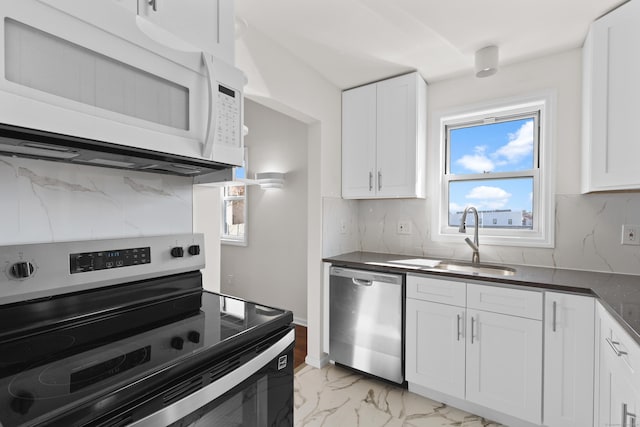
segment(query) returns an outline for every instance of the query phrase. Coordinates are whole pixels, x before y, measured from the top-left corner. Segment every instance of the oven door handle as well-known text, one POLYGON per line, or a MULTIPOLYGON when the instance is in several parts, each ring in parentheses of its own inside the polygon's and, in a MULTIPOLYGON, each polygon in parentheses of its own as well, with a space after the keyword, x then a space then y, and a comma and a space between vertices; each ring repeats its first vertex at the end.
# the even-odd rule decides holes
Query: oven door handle
POLYGON ((219 397, 244 381, 257 372, 274 359, 295 341, 295 332, 292 330, 266 350, 240 367, 234 370, 203 388, 164 408, 128 425, 138 427, 154 427, 171 424, 190 414, 219 397))

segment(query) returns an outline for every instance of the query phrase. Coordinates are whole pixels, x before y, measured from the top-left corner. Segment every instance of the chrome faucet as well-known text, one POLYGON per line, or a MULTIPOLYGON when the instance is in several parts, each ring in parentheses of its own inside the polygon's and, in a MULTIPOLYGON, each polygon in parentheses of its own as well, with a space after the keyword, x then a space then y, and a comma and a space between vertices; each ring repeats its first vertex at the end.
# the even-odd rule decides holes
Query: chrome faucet
POLYGON ((472 259, 472 263, 480 263, 479 248, 478 228, 479 222, 478 212, 475 207, 471 206, 465 208, 461 219, 461 223, 459 227, 459 233, 466 233, 466 218, 469 211, 473 212, 474 216, 474 226, 475 224, 474 238, 473 243, 467 236, 464 241, 473 249, 472 259))

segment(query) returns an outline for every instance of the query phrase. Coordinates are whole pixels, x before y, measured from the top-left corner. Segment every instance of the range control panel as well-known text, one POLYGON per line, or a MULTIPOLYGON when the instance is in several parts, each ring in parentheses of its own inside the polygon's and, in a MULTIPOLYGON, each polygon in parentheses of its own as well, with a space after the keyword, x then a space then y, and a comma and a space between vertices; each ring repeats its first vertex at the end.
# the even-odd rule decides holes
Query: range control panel
POLYGON ((74 253, 69 255, 70 274, 95 271, 113 268, 117 268, 150 263, 151 259, 150 247, 135 248, 79 253, 74 253))

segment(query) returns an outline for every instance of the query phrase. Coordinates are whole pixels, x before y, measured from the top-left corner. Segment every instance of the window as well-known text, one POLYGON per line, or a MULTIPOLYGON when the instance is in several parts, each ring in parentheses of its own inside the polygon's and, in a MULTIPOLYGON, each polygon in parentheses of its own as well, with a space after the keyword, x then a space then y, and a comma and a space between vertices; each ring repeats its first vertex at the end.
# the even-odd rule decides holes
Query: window
MULTIPOLYGON (((481 243, 549 247, 553 246, 551 177, 550 136, 552 132, 551 111, 553 96, 547 95, 536 99, 516 100, 482 108, 473 108, 456 115, 438 117, 441 136, 441 205, 437 227, 439 232, 434 234, 434 240, 456 241, 460 239, 458 229, 465 207, 474 206, 478 211, 481 243)), ((467 216, 467 226, 475 226, 473 217, 467 216)))
POLYGON ((246 182, 246 173, 248 162, 248 151, 245 146, 244 153, 243 167, 234 167, 232 181, 224 183, 226 184, 222 189, 221 239, 221 243, 243 246, 247 246, 247 185, 243 184, 246 182))
POLYGON ((222 228, 221 239, 223 243, 239 244, 243 245, 246 244, 246 215, 247 211, 246 200, 246 185, 228 185, 223 188, 223 201, 222 228))

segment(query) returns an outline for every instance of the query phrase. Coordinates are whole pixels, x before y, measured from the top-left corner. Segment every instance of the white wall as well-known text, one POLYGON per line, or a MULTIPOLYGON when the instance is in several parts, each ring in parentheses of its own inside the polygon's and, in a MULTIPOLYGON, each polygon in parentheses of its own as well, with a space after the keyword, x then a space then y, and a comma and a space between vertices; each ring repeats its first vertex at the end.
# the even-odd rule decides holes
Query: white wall
POLYGON ((204 234, 205 261, 206 265, 202 271, 203 279, 203 287, 207 290, 214 292, 220 292, 220 261, 221 257, 220 236, 221 207, 220 188, 200 185, 197 185, 193 187, 193 232, 204 234))
POLYGON ((262 189, 256 185, 247 187, 247 227, 248 245, 244 247, 223 244, 221 250, 221 292, 268 305, 291 310, 297 323, 307 325, 307 238, 307 125, 290 117, 248 100, 245 105, 245 124, 251 129, 245 139, 245 144, 248 148, 249 168, 249 178, 256 172, 286 172, 285 184, 282 189, 262 189))
POLYGON ((340 90, 324 79, 319 74, 261 33, 250 27, 236 43, 236 65, 247 73, 249 81, 246 92, 249 97, 267 106, 296 118, 308 124, 308 152, 307 251, 307 312, 308 334, 306 362, 318 367, 324 362, 321 348, 322 320, 322 218, 322 196, 340 197, 340 167, 341 99, 340 90))
MULTIPOLYGON (((640 224, 640 193, 580 194, 581 65, 581 49, 566 52, 522 63, 502 67, 496 75, 483 79, 467 76, 434 83, 429 86, 429 126, 434 127, 432 118, 440 112, 463 106, 547 90, 555 90, 557 97, 556 132, 553 142, 555 153, 555 224, 556 228, 555 249, 543 249, 484 245, 480 237, 481 260, 518 264, 640 274, 640 246, 620 246, 622 224, 640 224)), ((428 143, 428 187, 430 191, 426 200, 394 200, 364 201, 348 204, 334 200, 324 202, 333 209, 325 209, 324 225, 335 227, 343 218, 357 217, 358 232, 346 242, 358 250, 441 257, 470 260, 471 252, 461 236, 459 243, 453 245, 431 240, 431 218, 438 200, 433 189, 437 182, 437 150, 439 142, 431 128, 428 143), (399 220, 412 221, 413 234, 408 236, 396 235, 396 225, 399 220)), ((324 233, 335 236, 338 231, 332 230, 324 233)))
POLYGON ((1 199, 0 245, 143 236, 192 232, 192 178, 127 171, 36 160, 0 156, 0 195, 1 199))

